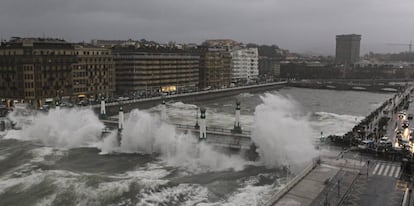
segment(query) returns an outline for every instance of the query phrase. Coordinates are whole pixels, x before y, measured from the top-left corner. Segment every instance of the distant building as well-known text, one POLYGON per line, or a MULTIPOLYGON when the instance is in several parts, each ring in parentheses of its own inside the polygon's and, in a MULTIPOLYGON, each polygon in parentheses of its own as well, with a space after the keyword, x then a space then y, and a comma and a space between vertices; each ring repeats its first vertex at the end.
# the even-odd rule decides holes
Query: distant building
POLYGON ((203 45, 209 47, 226 47, 231 48, 236 46, 241 45, 240 43, 234 40, 228 39, 210 39, 212 40, 207 40, 203 42, 203 45))
POLYGON ((193 55, 179 50, 173 51, 175 50, 163 50, 159 51, 155 50, 150 51, 146 50, 126 48, 115 48, 113 51, 115 63, 117 93, 124 94, 144 93, 149 94, 159 92, 179 92, 185 90, 193 90, 198 87, 199 79, 199 56, 193 55))
POLYGON ((92 41, 91 39, 91 44, 96 46, 111 47, 121 45, 135 45, 139 42, 130 39, 128 40, 109 40, 93 39, 92 41))
POLYGON ((110 49, 84 44, 75 45, 75 51, 77 58, 77 62, 73 66, 72 74, 73 80, 73 95, 82 96, 86 96, 90 98, 107 97, 112 96, 115 91, 115 68, 112 53, 110 49))
POLYGON ((263 80, 274 80, 274 78, 279 78, 280 72, 280 58, 263 56, 259 56, 258 65, 259 74, 259 78, 263 80))
POLYGON ((335 63, 338 64, 352 64, 358 61, 359 60, 361 35, 353 34, 349 34, 347 35, 337 35, 336 38, 336 48, 335 63))
POLYGON ((258 49, 256 48, 236 48, 231 52, 232 60, 232 82, 237 83, 250 83, 248 82, 256 81, 258 78, 259 73, 258 68, 258 49))
POLYGON ((200 52, 200 88, 205 88, 209 87, 216 88, 221 88, 228 87, 231 82, 231 62, 232 58, 230 53, 227 49, 220 47, 216 48, 202 48, 200 52))

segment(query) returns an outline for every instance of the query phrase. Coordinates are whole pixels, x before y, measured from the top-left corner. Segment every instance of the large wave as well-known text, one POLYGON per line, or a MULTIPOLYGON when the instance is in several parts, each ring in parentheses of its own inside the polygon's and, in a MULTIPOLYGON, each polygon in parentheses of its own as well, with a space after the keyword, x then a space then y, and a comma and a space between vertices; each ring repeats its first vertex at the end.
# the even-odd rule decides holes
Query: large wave
MULTIPOLYGON (((190 132, 177 131, 173 125, 161 120, 160 115, 136 109, 130 112, 126 119, 120 144, 118 144, 116 130, 101 141, 100 134, 104 126, 90 109, 62 109, 60 110, 52 110, 47 114, 39 114, 35 116, 31 124, 24 125, 22 130, 9 133, 5 138, 13 138, 38 141, 47 146, 70 148, 94 145, 105 154, 117 152, 124 153, 156 154, 168 165, 172 166, 183 167, 191 171, 216 171, 230 169, 241 170, 248 162, 239 155, 230 155, 215 151, 211 145, 201 142, 190 132)), ((257 106, 254 118, 252 139, 258 146, 262 162, 267 166, 272 167, 284 164, 298 164, 309 160, 315 153, 311 140, 313 132, 307 117, 299 110, 300 106, 292 99, 273 94, 266 94, 261 97, 263 103, 257 106)), ((182 104, 173 104, 175 106, 188 107, 182 104)), ((191 105, 192 110, 196 107, 191 105)))
POLYGON ((270 94, 268 93, 261 97, 263 104, 256 106, 255 115, 254 130, 252 135, 253 141, 257 144, 259 148, 258 150, 263 162, 268 166, 278 166, 284 164, 288 164, 294 166, 299 166, 309 161, 318 154, 317 153, 312 143, 313 131, 307 116, 303 114, 300 110, 301 107, 293 99, 276 94, 270 94))
POLYGON ((46 114, 42 113, 38 113, 34 116, 25 117, 23 116, 17 116, 12 113, 11 118, 14 121, 23 129, 20 130, 8 132, 5 138, 13 138, 23 140, 32 140, 40 142, 44 145, 63 148, 71 148, 84 146, 97 141, 101 131, 104 127, 103 123, 99 121, 96 115, 91 110, 85 109, 64 109, 56 110, 52 109, 46 114))

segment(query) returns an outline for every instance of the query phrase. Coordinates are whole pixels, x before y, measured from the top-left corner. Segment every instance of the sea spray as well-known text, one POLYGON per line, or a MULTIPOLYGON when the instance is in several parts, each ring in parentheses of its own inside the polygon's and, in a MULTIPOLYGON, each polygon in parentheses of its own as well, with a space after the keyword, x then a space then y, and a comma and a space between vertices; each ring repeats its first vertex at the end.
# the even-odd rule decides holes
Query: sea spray
POLYGON ((131 111, 125 123, 125 127, 122 133, 122 138, 120 146, 117 146, 115 142, 115 133, 108 136, 99 147, 103 153, 119 152, 126 153, 157 154, 167 165, 180 167, 192 172, 201 172, 227 170, 229 169, 240 170, 248 163, 238 155, 227 155, 214 150, 210 145, 198 141, 196 137, 190 133, 177 132, 174 126, 167 123, 161 120, 159 115, 153 114, 135 109, 131 111))
POLYGON ((254 130, 252 135, 252 139, 258 147, 258 151, 261 157, 261 161, 267 166, 271 167, 285 165, 297 166, 299 167, 308 162, 317 155, 317 153, 312 144, 312 138, 313 131, 307 116, 300 111, 300 106, 293 99, 276 94, 270 94, 268 93, 261 97, 263 103, 256 107, 255 114, 254 130))
POLYGON ((85 146, 97 141, 104 126, 99 120, 97 116, 90 109, 62 109, 58 110, 52 109, 47 113, 38 113, 34 116, 26 117, 33 119, 29 124, 26 123, 22 124, 25 118, 20 116, 21 117, 12 116, 13 121, 17 120, 17 123, 21 125, 22 130, 17 131, 7 134, 5 138, 14 138, 24 140, 32 140, 41 142, 43 145, 64 148, 71 148, 85 146))

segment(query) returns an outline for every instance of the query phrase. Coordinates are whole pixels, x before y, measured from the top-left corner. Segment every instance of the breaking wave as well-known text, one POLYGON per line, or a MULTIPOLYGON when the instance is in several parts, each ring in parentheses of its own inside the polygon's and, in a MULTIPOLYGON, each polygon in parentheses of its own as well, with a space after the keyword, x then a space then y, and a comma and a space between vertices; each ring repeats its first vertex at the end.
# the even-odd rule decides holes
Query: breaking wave
POLYGON ((15 131, 10 131, 6 134, 5 139, 11 138, 23 140, 33 140, 41 143, 46 146, 50 146, 64 148, 71 148, 85 146, 97 141, 101 131, 104 127, 103 123, 99 121, 96 115, 91 110, 83 109, 64 109, 56 110, 52 109, 47 114, 39 113, 34 116, 26 117, 19 116, 18 118, 12 115, 12 120, 17 122, 17 124, 23 129, 15 131))
POLYGON ((253 140, 258 146, 259 153, 266 166, 279 166, 284 164, 288 164, 294 166, 299 166, 310 161, 317 153, 312 143, 313 134, 314 132, 311 126, 308 116, 303 114, 300 110, 299 104, 289 97, 285 97, 277 94, 270 94, 268 93, 261 97, 263 104, 256 106, 254 128, 252 136, 253 140))
POLYGON ((108 136, 99 147, 103 153, 119 152, 126 153, 156 154, 169 165, 183 167, 190 171, 196 172, 217 171, 229 169, 241 170, 248 163, 238 155, 227 155, 214 150, 210 145, 198 141, 198 138, 189 133, 185 134, 181 132, 176 131, 175 127, 161 120, 158 115, 142 111, 136 109, 132 111, 125 123, 125 127, 122 133, 122 140, 118 147, 115 132, 108 136))

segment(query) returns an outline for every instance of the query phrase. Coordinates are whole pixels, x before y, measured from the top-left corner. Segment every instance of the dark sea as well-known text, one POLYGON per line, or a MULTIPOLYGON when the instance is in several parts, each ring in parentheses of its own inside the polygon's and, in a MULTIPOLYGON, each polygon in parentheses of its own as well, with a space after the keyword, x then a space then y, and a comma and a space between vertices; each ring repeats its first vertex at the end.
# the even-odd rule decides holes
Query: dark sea
POLYGON ((11 114, 10 118, 17 120, 23 129, 1 133, 0 144, 0 206, 55 205, 76 205, 80 206, 111 205, 117 206, 130 205, 261 205, 276 191, 295 175, 294 167, 299 168, 309 162, 311 157, 318 155, 315 147, 321 134, 344 134, 366 115, 381 105, 393 93, 372 93, 356 91, 319 90, 295 88, 286 88, 276 91, 270 91, 262 93, 243 93, 239 95, 203 102, 186 103, 178 102, 167 102, 165 111, 161 105, 147 110, 135 110, 126 115, 125 127, 121 144, 117 144, 115 131, 103 140, 100 135, 104 126, 90 109, 68 109, 52 110, 47 114, 38 114, 32 118, 11 114), (194 135, 181 133, 173 127, 175 123, 195 125, 199 107, 207 108, 206 119, 208 127, 233 128, 236 99, 241 101, 241 119, 242 129, 252 131, 252 139, 259 147, 260 160, 254 162, 247 160, 236 151, 218 151, 210 145, 199 143, 194 135), (160 117, 162 112, 166 113, 168 120, 163 122, 160 117))

